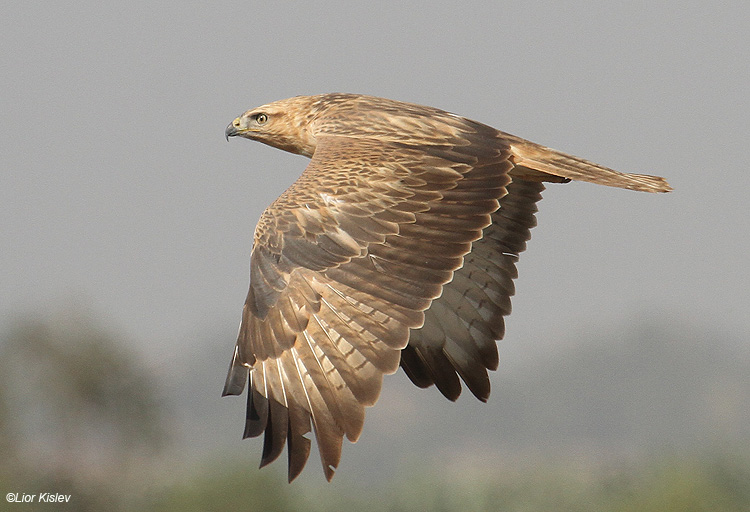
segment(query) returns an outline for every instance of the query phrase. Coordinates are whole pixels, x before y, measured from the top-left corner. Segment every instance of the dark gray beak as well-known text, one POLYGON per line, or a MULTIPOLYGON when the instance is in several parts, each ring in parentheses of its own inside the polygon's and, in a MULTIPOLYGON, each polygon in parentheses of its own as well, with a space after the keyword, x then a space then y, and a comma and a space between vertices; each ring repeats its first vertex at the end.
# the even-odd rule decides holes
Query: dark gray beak
POLYGON ((225 137, 228 141, 229 137, 231 137, 239 135, 240 131, 235 127, 233 123, 230 123, 227 127, 225 131, 225 137))

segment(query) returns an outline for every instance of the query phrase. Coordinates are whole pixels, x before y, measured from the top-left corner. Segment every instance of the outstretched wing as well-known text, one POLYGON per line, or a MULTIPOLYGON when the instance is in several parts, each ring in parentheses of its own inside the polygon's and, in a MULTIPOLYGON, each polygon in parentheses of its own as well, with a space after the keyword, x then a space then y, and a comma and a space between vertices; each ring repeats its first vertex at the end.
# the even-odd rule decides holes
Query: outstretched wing
POLYGON ((511 313, 510 298, 515 292, 513 281, 517 276, 516 263, 530 236, 530 229, 536 225, 535 214, 544 187, 543 183, 514 179, 507 187, 507 194, 500 199, 500 208, 491 215, 492 224, 485 228, 482 238, 474 242, 471 253, 465 256, 463 266, 454 273, 453 280, 443 287, 443 294, 432 302, 430 309, 426 311, 424 326, 412 331, 409 343, 402 351, 401 365, 411 380, 420 387, 427 387, 433 384, 450 400, 456 400, 461 392, 460 376, 472 393, 480 400, 486 401, 491 390, 487 370, 497 370, 498 356, 496 340, 502 339, 504 332, 504 317, 511 313))
POLYGON ((411 329, 422 327, 427 310, 462 265, 474 242, 481 237, 506 190, 510 168, 508 147, 470 144, 429 146, 321 135, 312 160, 299 180, 264 212, 256 229, 251 265, 251 283, 224 394, 241 394, 248 376, 250 384, 245 437, 265 433, 262 466, 276 459, 287 444, 290 481, 302 471, 310 452, 310 440, 305 436, 314 430, 326 478, 330 479, 339 461, 343 436, 353 441, 361 434, 365 407, 374 404, 380 392, 383 374, 396 372, 411 329))

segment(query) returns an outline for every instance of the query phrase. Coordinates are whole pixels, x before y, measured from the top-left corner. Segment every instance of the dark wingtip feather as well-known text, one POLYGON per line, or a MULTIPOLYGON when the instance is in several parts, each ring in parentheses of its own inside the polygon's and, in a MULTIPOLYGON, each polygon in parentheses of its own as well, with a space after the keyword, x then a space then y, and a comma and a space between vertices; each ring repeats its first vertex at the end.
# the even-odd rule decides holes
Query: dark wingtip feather
POLYGON ((435 383, 438 390, 449 400, 456 401, 461 393, 462 387, 458 376, 454 367, 446 357, 441 350, 431 350, 424 347, 417 347, 409 345, 401 351, 401 366, 412 382, 419 387, 426 388, 435 383))
POLYGON ((286 442, 288 429, 288 411, 284 406, 275 400, 269 400, 268 420, 266 425, 263 450, 260 466, 261 468, 272 462, 278 458, 283 450, 286 442))
POLYGON ((287 443, 288 457, 288 481, 291 483, 303 470, 309 457, 311 446, 311 440, 305 435, 311 432, 310 421, 310 414, 305 410, 298 408, 293 408, 289 413, 288 439, 287 443))
POLYGON ((222 396, 233 395, 241 395, 244 390, 245 384, 248 378, 249 368, 241 363, 240 363, 237 346, 235 350, 222 393, 222 396))
POLYGON ((451 401, 456 401, 461 394, 462 388, 459 377, 454 367, 441 351, 431 351, 427 350, 420 353, 425 359, 426 364, 431 373, 437 388, 445 397, 451 401))
POLYGON ((267 398, 263 397, 257 390, 251 389, 248 393, 248 401, 246 413, 246 418, 245 429, 243 435, 243 439, 251 437, 258 437, 266 428, 268 421, 269 402, 267 398))
POLYGON ((421 388, 427 388, 434 384, 434 381, 431 377, 428 370, 423 362, 419 358, 415 351, 413 346, 407 345, 401 352, 400 366, 401 366, 408 377, 415 385, 421 388))
POLYGON ((486 403, 490 395, 490 383, 488 374, 486 368, 477 363, 472 367, 464 369, 459 366, 457 367, 460 369, 459 374, 473 395, 479 400, 486 403))

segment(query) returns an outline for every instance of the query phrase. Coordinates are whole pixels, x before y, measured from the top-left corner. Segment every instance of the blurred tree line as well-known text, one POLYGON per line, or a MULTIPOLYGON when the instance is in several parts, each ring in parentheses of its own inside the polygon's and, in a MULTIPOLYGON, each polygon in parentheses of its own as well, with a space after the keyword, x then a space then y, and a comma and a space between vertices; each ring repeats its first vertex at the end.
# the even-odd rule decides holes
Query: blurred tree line
MULTIPOLYGON (((408 473, 369 485, 357 481, 344 488, 298 482, 287 485, 279 467, 258 471, 248 457, 223 457, 185 466, 174 454, 183 450, 173 437, 173 406, 162 390, 158 369, 146 363, 129 345, 81 311, 68 311, 44 321, 29 319, 19 321, 0 337, 0 489, 6 493, 56 492, 73 495, 70 504, 55 504, 48 507, 81 511, 171 511, 280 510, 435 511, 637 511, 642 512, 741 511, 750 510, 750 448, 741 453, 656 453, 644 460, 574 466, 543 459, 529 465, 484 473, 482 467, 467 475, 444 472, 432 464, 415 464, 408 473)), ((35 505, 1 502, 0 510, 36 510, 35 505)))
POLYGON ((77 510, 117 510, 127 494, 127 485, 143 477, 142 465, 153 459, 168 439, 162 411, 166 405, 159 395, 156 377, 124 343, 78 310, 69 310, 46 321, 24 320, 17 322, 3 337, 0 353, 0 425, 4 454, 1 472, 5 489, 31 493, 51 491, 75 496, 77 510))

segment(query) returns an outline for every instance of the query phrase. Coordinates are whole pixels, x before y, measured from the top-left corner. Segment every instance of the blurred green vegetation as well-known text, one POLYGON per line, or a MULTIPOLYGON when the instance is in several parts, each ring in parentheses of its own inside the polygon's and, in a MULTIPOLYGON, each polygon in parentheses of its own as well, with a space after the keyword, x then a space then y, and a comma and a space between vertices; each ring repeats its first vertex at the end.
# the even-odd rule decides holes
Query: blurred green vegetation
MULTIPOLYGON (((735 451, 715 450, 655 452, 637 459, 588 462, 562 463, 537 454, 520 465, 509 459, 507 467, 474 467, 471 474, 416 461, 408 471, 370 483, 352 478, 342 471, 332 484, 307 480, 286 484, 281 462, 260 471, 247 456, 194 461, 177 455, 188 450, 178 446, 166 424, 174 421, 168 401, 161 393, 157 369, 148 365, 120 339, 78 311, 45 321, 21 321, 0 339, 0 490, 7 492, 72 494, 72 504, 50 504, 43 510, 109 511, 113 512, 220 511, 390 511, 482 511, 683 512, 750 511, 750 446, 738 446, 735 451)), ((38 510, 41 504, 8 503, 2 499, 0 510, 38 510)), ((316 471, 315 460, 307 471, 316 471)))
POLYGON ((325 486, 312 489, 297 484, 287 485, 279 475, 231 464, 223 471, 213 464, 191 478, 161 490, 147 510, 158 512, 173 510, 193 511, 256 510, 304 510, 310 512, 340 510, 363 512, 388 511, 415 512, 426 511, 447 512, 452 511, 473 512, 496 511, 521 512, 541 511, 574 512, 746 512, 750 504, 750 464, 738 458, 708 455, 704 457, 670 456, 620 467, 562 467, 554 463, 540 461, 535 467, 513 472, 501 470, 491 475, 476 475, 471 478, 451 478, 427 468, 400 480, 371 487, 352 482, 345 495, 339 491, 328 492, 325 486))
POLYGON ((277 473, 258 471, 255 465, 237 461, 208 463, 193 474, 181 479, 178 483, 174 483, 158 488, 152 489, 144 503, 141 503, 142 509, 151 512, 165 512, 177 510, 187 512, 222 511, 230 510, 245 511, 279 512, 297 509, 300 504, 298 489, 290 485, 277 473))
MULTIPOLYGON (((133 485, 145 477, 143 468, 156 458, 168 439, 163 419, 166 405, 159 394, 156 376, 123 341, 103 328, 82 310, 71 307, 43 321, 31 317, 17 322, 0 339, 0 445, 3 449, 0 477, 5 492, 33 493, 52 492, 73 495, 76 503, 69 506, 78 511, 123 510, 133 485)), ((31 507, 35 505, 9 504, 3 498, 0 507, 31 507)))

